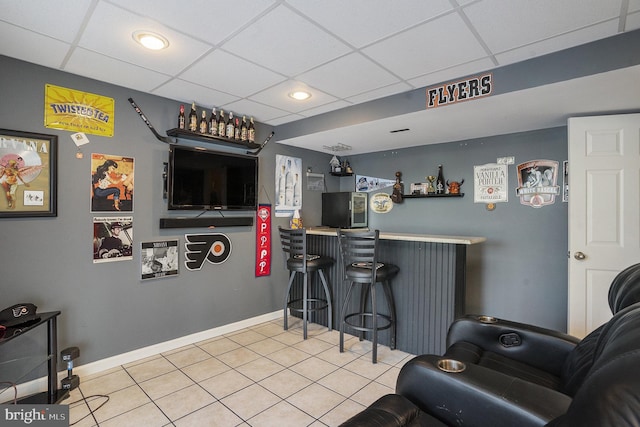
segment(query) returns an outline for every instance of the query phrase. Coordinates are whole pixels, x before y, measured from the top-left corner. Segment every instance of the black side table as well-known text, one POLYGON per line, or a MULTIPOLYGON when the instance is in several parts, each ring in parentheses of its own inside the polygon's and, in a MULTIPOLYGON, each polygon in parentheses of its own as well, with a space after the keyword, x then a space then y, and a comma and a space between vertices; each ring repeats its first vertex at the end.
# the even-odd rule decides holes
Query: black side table
MULTIPOLYGON (((47 391, 31 395, 20 399, 17 403, 46 404, 55 404, 68 396, 68 391, 64 390, 59 390, 57 386, 57 316, 61 314, 60 310, 52 312, 36 313, 40 318, 19 327, 8 328, 4 331, 4 335, 0 339, 0 346, 8 345, 13 339, 25 334, 41 325, 47 324, 47 353, 46 357, 47 361, 48 380, 47 391)), ((10 363, 18 363, 22 360, 18 359, 10 363)))

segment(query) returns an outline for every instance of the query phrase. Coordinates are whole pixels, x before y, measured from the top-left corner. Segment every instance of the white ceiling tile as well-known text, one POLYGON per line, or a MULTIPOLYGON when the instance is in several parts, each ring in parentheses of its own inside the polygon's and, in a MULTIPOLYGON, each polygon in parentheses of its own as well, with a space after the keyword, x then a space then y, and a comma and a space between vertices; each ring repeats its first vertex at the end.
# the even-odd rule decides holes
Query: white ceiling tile
POLYGON ((271 119, 283 116, 289 114, 285 111, 281 110, 262 104, 245 99, 241 99, 224 105, 225 111, 233 111, 235 116, 241 116, 246 115, 248 120, 252 116, 256 121, 264 123, 271 119))
MULTIPOLYGON (((283 116, 278 118, 272 119, 266 122, 264 122, 272 126, 276 126, 294 121, 299 120, 304 118, 305 117, 297 114, 291 114, 289 115, 283 116)), ((277 138, 277 134, 276 137, 277 138)), ((277 139, 276 140, 277 143, 277 139)))
POLYGON ((12 43, 6 42, 2 43, 2 54, 7 56, 26 61, 53 68, 58 68, 62 64, 65 57, 70 48, 69 44, 42 35, 31 32, 4 22, 0 22, 0 39, 6 41, 15 40, 19 40, 19 43, 12 43))
POLYGON ((621 0, 541 0, 522 2, 495 0, 486 0, 482 2, 470 5, 463 10, 491 51, 495 54, 547 38, 597 23, 605 19, 619 18, 621 4, 621 0))
POLYGON ((317 115, 331 111, 351 106, 352 104, 348 102, 341 100, 333 102, 314 108, 303 111, 299 113, 305 117, 309 117, 317 115))
POLYGON ((370 60, 359 53, 353 53, 337 59, 306 73, 300 75, 296 78, 314 87, 321 88, 326 92, 340 98, 344 98, 368 91, 379 87, 388 85, 399 82, 399 79, 370 60))
POLYGON ((2 1, 0 20, 5 21, 32 31, 49 36, 56 39, 70 43, 73 41, 83 21, 91 2, 84 0, 66 0, 63 8, 58 2, 47 0, 31 0, 27 1, 2 1))
POLYGON ((234 0, 232 4, 227 0, 192 0, 188 2, 177 2, 173 0, 112 0, 111 2, 142 15, 147 15, 169 27, 180 30, 186 33, 209 43, 216 44, 253 19, 274 4, 275 0, 234 0))
POLYGON ((486 71, 494 68, 493 62, 488 58, 483 58, 478 60, 441 70, 409 80, 409 83, 416 87, 424 87, 449 81, 453 81, 466 76, 486 71))
POLYGON ((504 65, 530 59, 534 57, 557 51, 566 48, 579 45, 595 39, 605 38, 616 34, 618 25, 616 21, 608 21, 598 25, 591 26, 587 28, 528 45, 521 48, 517 48, 495 56, 500 65, 504 65))
POLYGON ((408 79, 431 72, 477 59, 485 56, 485 52, 473 35, 467 28, 458 14, 452 13, 438 19, 405 32, 363 49, 363 53, 403 78, 408 79), (446 28, 456 28, 457 31, 445 32, 446 28))
POLYGON ((292 80, 289 80, 250 97, 250 99, 260 103, 266 104, 285 111, 295 113, 329 103, 335 101, 337 98, 319 91, 310 89, 305 85, 292 80), (313 94, 309 99, 302 101, 297 101, 289 97, 288 94, 294 91, 303 89, 308 91, 313 94))
POLYGON ((197 105, 209 109, 215 106, 223 105, 237 100, 237 97, 221 92, 178 79, 174 79, 153 90, 152 93, 164 97, 188 103, 196 102, 197 105))
POLYGON ((177 73, 211 48, 207 45, 161 25, 149 19, 145 19, 112 5, 102 2, 97 6, 88 26, 84 32, 79 42, 80 46, 111 57, 157 71, 173 75, 177 73), (168 39, 170 44, 168 48, 158 51, 151 51, 144 48, 133 40, 132 34, 139 30, 153 31, 162 35, 168 39))
POLYGON ((285 7, 279 6, 223 45, 224 49, 290 77, 298 74, 346 53, 350 50, 346 45, 285 7))
POLYGON ((640 0, 629 0, 628 14, 629 13, 640 11, 640 0))
POLYGON ((240 97, 245 97, 285 80, 285 77, 225 52, 217 49, 206 56, 180 75, 180 78, 211 88, 216 88, 240 97))
POLYGON ((71 73, 85 76, 120 86, 131 88, 142 91, 148 91, 166 81, 169 77, 165 75, 100 55, 84 49, 76 48, 66 64, 64 70, 71 73))
POLYGON ((401 82, 373 90, 350 97, 345 100, 355 105, 356 104, 361 103, 384 97, 391 95, 408 91, 414 89, 408 83, 401 82))
POLYGON ((328 0, 320 1, 298 0, 288 0, 288 3, 353 46, 361 47, 425 21, 452 9, 451 3, 447 0, 396 0, 391 3, 387 0, 328 0))

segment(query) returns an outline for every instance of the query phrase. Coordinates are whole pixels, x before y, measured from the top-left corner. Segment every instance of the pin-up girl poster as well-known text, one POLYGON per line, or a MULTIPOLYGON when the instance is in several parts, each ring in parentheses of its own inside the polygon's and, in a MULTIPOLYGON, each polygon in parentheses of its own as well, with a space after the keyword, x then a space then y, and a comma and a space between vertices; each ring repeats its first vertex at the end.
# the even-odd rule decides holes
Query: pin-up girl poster
POLYGON ((91 192, 91 212, 133 212, 134 168, 134 159, 130 157, 93 153, 91 160, 91 192))

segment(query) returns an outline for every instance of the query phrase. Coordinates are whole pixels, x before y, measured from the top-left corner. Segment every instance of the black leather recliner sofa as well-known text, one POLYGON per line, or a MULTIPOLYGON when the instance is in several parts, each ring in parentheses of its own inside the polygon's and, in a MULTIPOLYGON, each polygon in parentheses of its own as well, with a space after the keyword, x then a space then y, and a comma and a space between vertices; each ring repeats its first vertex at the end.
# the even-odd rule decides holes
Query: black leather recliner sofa
POLYGON ((343 424, 344 427, 363 426, 455 426, 519 427, 523 426, 574 427, 623 427, 640 426, 640 302, 640 264, 626 269, 616 277, 610 288, 609 301, 614 317, 581 341, 561 333, 516 323, 497 320, 493 322, 471 316, 455 322, 448 336, 449 348, 444 356, 424 355, 414 358, 403 367, 398 378, 395 395, 385 396, 343 424), (506 335, 507 346, 500 345, 500 337, 506 335))

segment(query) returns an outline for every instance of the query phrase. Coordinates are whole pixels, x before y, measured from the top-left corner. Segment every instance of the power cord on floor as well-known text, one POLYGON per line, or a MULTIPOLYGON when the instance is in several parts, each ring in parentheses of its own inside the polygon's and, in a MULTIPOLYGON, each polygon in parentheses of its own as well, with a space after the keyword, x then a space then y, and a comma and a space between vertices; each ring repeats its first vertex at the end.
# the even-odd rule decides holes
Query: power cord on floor
POLYGON ((107 403, 110 399, 108 395, 92 395, 85 397, 79 385, 77 388, 82 398, 76 401, 68 403, 69 407, 72 405, 82 402, 84 402, 89 410, 89 414, 86 415, 72 423, 69 425, 71 426, 75 425, 91 415, 95 423, 95 425, 99 427, 99 424, 95 416, 95 412, 107 403), (92 410, 89 404, 88 398, 105 398, 106 400, 99 405, 99 406, 92 410))

